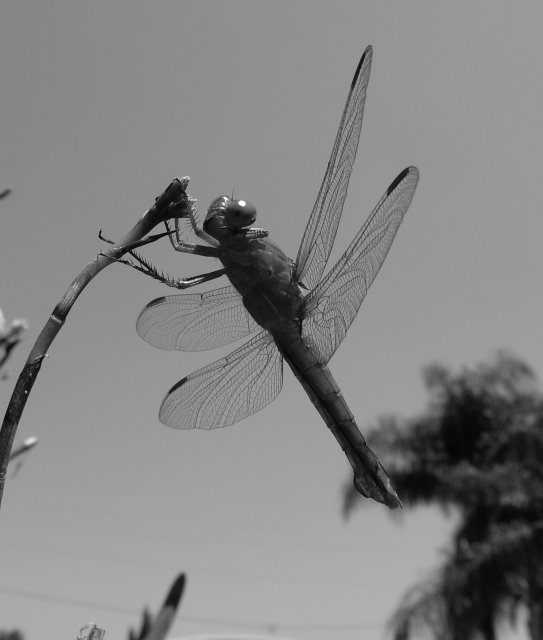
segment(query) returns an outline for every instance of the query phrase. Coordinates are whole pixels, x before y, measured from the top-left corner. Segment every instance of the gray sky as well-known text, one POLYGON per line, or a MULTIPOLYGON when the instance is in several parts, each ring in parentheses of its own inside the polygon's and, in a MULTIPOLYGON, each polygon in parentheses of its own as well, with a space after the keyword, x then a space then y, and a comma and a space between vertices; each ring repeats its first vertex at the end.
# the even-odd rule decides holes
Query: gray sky
MULTIPOLYGON (((366 45, 374 45, 374 60, 358 157, 333 257, 339 255, 398 171, 413 163, 422 171, 418 191, 391 252, 331 368, 363 431, 384 412, 408 416, 425 407, 420 367, 435 360, 455 367, 488 358, 497 348, 508 348, 543 373, 540 178, 543 164, 541 2, 257 2, 11 1, 3 0, 0 10, 0 80, 2 85, 0 187, 11 185, 15 193, 1 204, 0 305, 7 317, 24 317, 32 324, 27 340, 11 360, 12 378, 0 387, 3 407, 35 336, 71 280, 99 250, 98 229, 112 238, 124 233, 174 177, 188 174, 202 213, 213 197, 232 191, 258 205, 260 223, 289 255, 294 256, 327 163, 352 74, 366 45)), ((156 609, 175 574, 184 569, 189 581, 173 635, 236 630, 265 633, 274 625, 279 636, 368 640, 381 637, 385 623, 404 590, 436 564, 453 522, 422 508, 396 522, 382 507, 367 505, 344 524, 340 512, 342 484, 350 477, 344 457, 294 378, 286 371, 283 393, 269 407, 239 425, 215 432, 174 432, 158 424, 157 412, 162 396, 177 380, 226 352, 186 354, 156 351, 138 339, 133 326, 139 310, 165 288, 121 266, 108 268, 80 298, 54 344, 27 405, 17 439, 37 435, 41 443, 7 488, 0 518, 0 625, 23 628, 29 639, 71 638, 90 619, 105 627, 109 638, 122 637, 145 602, 156 609)), ((218 268, 204 259, 175 254, 163 243, 147 252, 162 268, 180 277, 218 268)))

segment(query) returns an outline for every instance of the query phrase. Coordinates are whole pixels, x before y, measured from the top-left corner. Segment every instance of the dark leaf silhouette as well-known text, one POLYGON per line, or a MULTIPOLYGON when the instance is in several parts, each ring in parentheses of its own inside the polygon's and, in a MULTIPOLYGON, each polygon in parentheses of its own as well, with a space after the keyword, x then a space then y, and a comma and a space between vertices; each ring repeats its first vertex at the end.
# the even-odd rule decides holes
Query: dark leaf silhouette
MULTIPOLYGON (((437 504, 447 513, 452 510, 460 517, 441 567, 426 581, 414 587, 406 596, 393 617, 390 627, 395 640, 415 639, 424 627, 438 640, 496 640, 502 621, 515 622, 519 606, 528 610, 528 632, 534 640, 543 638, 543 396, 537 387, 535 375, 526 363, 502 351, 493 360, 455 374, 443 366, 433 365, 423 372, 430 399, 426 410, 419 416, 406 420, 382 418, 367 440, 377 450, 407 509, 422 504, 437 504)), ((345 490, 344 514, 346 518, 359 502, 351 488, 345 490)))

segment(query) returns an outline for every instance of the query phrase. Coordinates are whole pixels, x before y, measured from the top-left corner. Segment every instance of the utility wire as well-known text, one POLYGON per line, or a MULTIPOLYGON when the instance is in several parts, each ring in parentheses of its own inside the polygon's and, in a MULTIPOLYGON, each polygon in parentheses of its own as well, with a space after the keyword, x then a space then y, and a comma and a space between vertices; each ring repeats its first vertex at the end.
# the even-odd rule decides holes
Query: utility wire
MULTIPOLYGON (((379 622, 368 623, 360 622, 296 622, 292 623, 284 622, 280 623, 274 622, 252 622, 245 620, 189 615, 182 614, 182 621, 193 624, 224 626, 244 630, 255 630, 271 632, 280 631, 312 632, 325 631, 344 632, 379 628, 384 624, 379 622)), ((14 588, 0 585, 0 592, 16 597, 72 607, 105 611, 109 613, 136 616, 140 615, 140 610, 133 607, 96 602, 86 600, 47 594, 41 592, 14 588)))
MULTIPOLYGON (((122 565, 151 567, 170 567, 171 563, 164 560, 151 560, 139 557, 121 557, 117 554, 101 554, 64 549, 46 547, 34 544, 27 544, 12 540, 6 540, 1 544, 5 547, 9 547, 43 555, 48 555, 64 557, 76 557, 76 558, 122 565)), ((295 571, 282 571, 273 575, 266 571, 260 572, 252 572, 213 568, 191 564, 187 569, 202 574, 217 577, 235 578, 242 581, 263 581, 282 584, 286 583, 290 584, 294 582, 305 584, 309 582, 314 583, 316 576, 295 571)), ((327 579, 327 584, 342 589, 351 590, 360 586, 360 582, 352 578, 336 578, 332 577, 327 579)))

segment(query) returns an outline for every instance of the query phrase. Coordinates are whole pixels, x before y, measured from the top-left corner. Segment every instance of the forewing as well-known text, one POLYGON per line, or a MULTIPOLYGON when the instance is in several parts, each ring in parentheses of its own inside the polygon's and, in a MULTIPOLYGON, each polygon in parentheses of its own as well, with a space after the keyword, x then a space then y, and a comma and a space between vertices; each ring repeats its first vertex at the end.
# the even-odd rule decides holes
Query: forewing
POLYGON ((324 178, 302 239, 296 262, 296 278, 308 289, 312 289, 319 281, 323 273, 334 242, 348 188, 349 181, 358 146, 372 58, 372 48, 368 47, 361 58, 354 76, 324 178))
POLYGON ((260 328, 245 309, 240 294, 231 286, 199 294, 180 294, 161 297, 149 302, 141 312, 137 320, 136 329, 141 338, 157 348, 168 350, 195 351, 211 349, 232 343, 255 332, 260 328))
POLYGON ((411 202, 419 178, 418 169, 410 167, 400 173, 390 186, 346 251, 322 281, 304 300, 302 334, 312 347, 320 363, 328 362, 345 336, 359 309, 360 305, 386 257, 401 222, 411 202))
POLYGON ((282 386, 282 358, 271 335, 267 331, 262 331, 251 340, 227 356, 191 374, 176 384, 167 394, 161 406, 159 414, 160 421, 170 427, 180 429, 212 429, 227 426, 236 423, 263 408, 277 396, 282 386))

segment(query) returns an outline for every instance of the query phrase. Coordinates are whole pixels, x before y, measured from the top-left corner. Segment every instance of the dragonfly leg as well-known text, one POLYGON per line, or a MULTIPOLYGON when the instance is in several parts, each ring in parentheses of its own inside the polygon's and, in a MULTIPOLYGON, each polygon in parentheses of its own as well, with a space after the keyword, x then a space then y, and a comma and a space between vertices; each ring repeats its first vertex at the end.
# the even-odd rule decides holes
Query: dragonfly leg
POLYGON ((185 289, 220 277, 226 273, 225 268, 195 276, 190 277, 183 279, 172 280, 167 277, 160 278, 161 281, 168 286, 179 289, 185 289))
POLYGON ((99 239, 109 244, 115 244, 114 241, 111 240, 105 237, 102 232, 102 229, 100 229, 98 235, 99 239))
MULTIPOLYGON (((172 232, 170 230, 157 234, 147 236, 139 240, 124 246, 118 248, 130 253, 134 249, 154 242, 166 236, 170 236, 172 232)), ((100 229, 98 236, 100 240, 101 240, 109 244, 115 245, 115 242, 105 237, 100 229)))
MULTIPOLYGON (((113 258, 117 262, 124 264, 170 287, 178 289, 185 289, 219 277, 227 272, 224 268, 204 274, 183 279, 176 279, 165 273, 160 271, 147 260, 131 249, 129 253, 132 259, 117 258, 113 258)), ((112 258, 110 255, 106 257, 112 258)))
MULTIPOLYGON (((201 245, 193 245, 181 239, 180 226, 180 218, 175 218, 175 225, 174 229, 170 231, 170 227, 168 221, 165 221, 165 226, 170 232, 170 241, 173 247, 176 251, 193 253, 194 252, 186 247, 197 246, 201 247, 201 245)), ((220 245, 219 241, 214 238, 205 232, 198 226, 195 213, 196 211, 194 206, 190 206, 187 213, 192 231, 200 238, 213 248, 217 249, 220 245)))
POLYGON ((199 245, 182 240, 179 227, 179 219, 176 219, 174 229, 171 228, 167 221, 165 224, 167 232, 160 234, 156 234, 161 237, 168 236, 175 251, 211 257, 219 257, 218 246, 219 248, 220 243, 211 237, 212 242, 212 246, 199 245))
POLYGON ((220 246, 219 241, 211 236, 198 226, 194 213, 194 210, 191 208, 188 213, 189 218, 192 229, 195 235, 207 243, 211 246, 216 248, 220 246))
MULTIPOLYGON (((168 236, 173 246, 176 251, 211 257, 218 257, 218 252, 215 246, 210 247, 187 242, 180 239, 178 220, 176 220, 176 227, 172 230, 166 221, 165 224, 167 231, 157 234, 151 235, 127 245, 117 248, 122 250, 131 254, 134 249, 154 242, 164 237, 168 236), (176 238, 172 238, 175 234, 176 238)), ((113 241, 105 237, 100 229, 98 236, 103 241, 110 244, 115 244, 113 241)), ((219 246, 218 242, 214 241, 219 246)))
MULTIPOLYGON (((169 236, 170 243, 175 250, 177 244, 178 245, 182 242, 180 232, 179 222, 179 218, 175 218, 175 227, 172 232, 169 236)), ((169 222, 166 220, 165 225, 168 230, 170 230, 169 222)))

